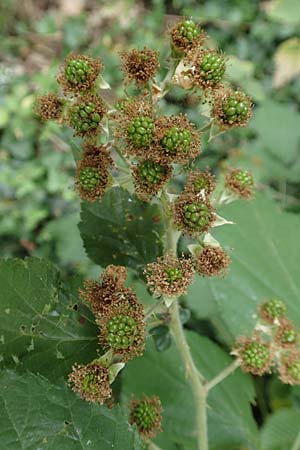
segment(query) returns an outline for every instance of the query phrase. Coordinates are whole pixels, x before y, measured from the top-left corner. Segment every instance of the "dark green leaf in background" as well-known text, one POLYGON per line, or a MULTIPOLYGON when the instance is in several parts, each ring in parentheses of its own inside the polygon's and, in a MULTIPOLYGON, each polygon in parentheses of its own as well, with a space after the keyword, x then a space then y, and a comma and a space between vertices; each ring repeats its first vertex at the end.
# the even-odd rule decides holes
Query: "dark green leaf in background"
POLYGON ((150 205, 137 199, 136 195, 128 193, 125 189, 120 188, 113 188, 106 193, 102 201, 95 203, 82 203, 81 221, 79 227, 86 251, 89 257, 97 264, 104 266, 111 264, 115 264, 124 265, 136 269, 144 265, 149 262, 153 262, 162 252, 162 248, 161 235, 163 231, 163 226, 159 210, 156 205, 150 205))

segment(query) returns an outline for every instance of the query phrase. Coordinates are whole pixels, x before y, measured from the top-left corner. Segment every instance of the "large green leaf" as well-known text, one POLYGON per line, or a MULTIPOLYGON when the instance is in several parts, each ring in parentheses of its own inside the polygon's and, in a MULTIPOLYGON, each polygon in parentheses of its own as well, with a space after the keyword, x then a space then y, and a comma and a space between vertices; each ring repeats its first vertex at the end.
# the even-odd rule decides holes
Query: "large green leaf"
POLYGON ((112 188, 106 194, 100 203, 82 203, 81 221, 79 227, 86 251, 89 257, 97 264, 104 266, 111 264, 119 264, 131 267, 135 269, 155 260, 157 256, 161 254, 162 248, 161 236, 163 229, 159 210, 156 205, 150 205, 141 201, 134 195, 121 188, 112 188))
MULTIPOLYGON (((164 410, 163 418, 163 433, 156 441, 162 448, 165 441, 174 442, 187 448, 196 449, 194 436, 195 414, 192 394, 186 378, 185 370, 180 357, 174 345, 163 353, 158 353, 150 341, 144 356, 129 363, 123 375, 123 396, 126 402, 132 393, 139 396, 144 393, 148 395, 158 394, 161 399, 164 410)), ((208 410, 210 450, 226 450, 243 444, 252 450, 257 449, 257 430, 251 413, 250 402, 255 398, 251 379, 238 370, 221 384, 212 390, 208 399, 208 410)), ((196 364, 206 377, 210 379, 229 364, 231 360, 229 356, 215 344, 208 339, 191 332, 187 332, 188 339, 196 364)))
POLYGON ((75 361, 86 362, 94 358, 97 344, 97 328, 90 313, 82 304, 78 303, 77 293, 78 283, 72 283, 72 285, 63 285, 58 271, 50 262, 36 258, 30 258, 23 260, 12 259, 0 261, 0 282, 1 286, 0 299, 0 333, 1 339, 0 344, 1 364, 9 366, 16 365, 19 370, 28 370, 40 373, 51 379, 55 379, 69 372, 71 366, 75 361))
POLYGON ((194 289, 194 295, 187 299, 193 310, 201 316, 208 309, 205 303, 211 303, 212 314, 221 316, 223 322, 232 338, 251 331, 255 322, 258 305, 265 299, 275 297, 282 299, 287 303, 290 317, 298 324, 300 323, 300 287, 299 266, 300 240, 295 237, 300 227, 300 218, 292 214, 281 211, 279 205, 272 200, 262 195, 257 195, 257 199, 249 202, 234 202, 223 209, 222 215, 234 221, 236 225, 220 227, 213 233, 225 248, 232 249, 232 262, 228 276, 224 278, 208 280, 199 278, 196 282, 198 289, 194 289))
POLYGON ((23 375, 22 377, 11 371, 3 371, 0 377, 0 406, 1 414, 0 423, 1 435, 0 448, 4 450, 97 450, 140 450, 139 438, 126 420, 120 407, 109 409, 104 406, 96 406, 83 401, 68 388, 65 384, 52 386, 45 378, 28 373, 23 375))
POLYGON ((291 447, 297 436, 300 431, 300 411, 291 409, 283 409, 276 412, 269 417, 266 422, 261 432, 261 436, 262 446, 263 450, 285 450, 291 447))

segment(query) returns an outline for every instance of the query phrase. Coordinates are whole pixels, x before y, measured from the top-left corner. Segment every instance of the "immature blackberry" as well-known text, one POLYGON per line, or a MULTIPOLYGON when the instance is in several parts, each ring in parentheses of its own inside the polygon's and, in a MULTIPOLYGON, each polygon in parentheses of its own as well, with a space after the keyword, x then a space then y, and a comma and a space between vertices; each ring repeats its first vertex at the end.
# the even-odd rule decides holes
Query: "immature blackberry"
POLYGON ((141 180, 148 184, 155 184, 159 183, 164 176, 166 171, 164 166, 161 165, 150 160, 149 160, 142 162, 138 167, 138 173, 141 180))
POLYGON ((241 338, 237 341, 237 345, 233 352, 238 355, 241 362, 241 367, 244 371, 249 372, 255 375, 261 375, 269 371, 271 365, 272 355, 271 350, 269 344, 264 342, 257 336, 251 338, 241 338))
POLYGON ((103 116, 106 111, 106 109, 102 100, 99 96, 89 95, 91 96, 81 97, 78 100, 69 110, 70 124, 76 131, 76 135, 81 136, 96 134, 99 132, 99 125, 101 120, 103 116))
POLYGON ((168 165, 155 162, 151 160, 145 160, 140 162, 137 166, 133 167, 133 174, 135 182, 135 189, 138 196, 142 199, 146 201, 151 199, 160 190, 170 177, 172 171, 172 167, 168 165))
POLYGON ((204 89, 208 89, 217 87, 223 79, 226 69, 226 62, 224 57, 221 53, 211 50, 202 49, 196 53, 190 52, 186 59, 187 65, 194 67, 194 68, 190 76, 193 82, 194 83, 204 89))
POLYGON ((131 405, 130 418, 130 423, 136 425, 141 435, 146 438, 151 438, 155 437, 158 432, 161 431, 162 411, 161 402, 157 396, 148 397, 144 396, 144 398, 140 400, 133 400, 131 405))
POLYGON ((109 370, 98 363, 89 363, 91 364, 83 365, 75 364, 72 368, 72 372, 68 375, 68 380, 74 392, 78 393, 82 398, 90 402, 103 404, 111 395, 112 393, 109 380, 109 370))
POLYGON ((137 323, 133 317, 121 314, 114 317, 108 321, 107 326, 107 330, 106 341, 108 345, 112 348, 117 350, 122 349, 127 349, 133 344, 137 331, 137 323))
POLYGON ((224 128, 229 128, 239 126, 245 126, 248 122, 251 117, 252 113, 252 103, 250 98, 244 93, 240 91, 233 91, 229 89, 224 89, 216 93, 212 103, 211 116, 216 119, 219 124, 224 128))
POLYGON ((103 67, 102 63, 100 58, 93 58, 83 55, 79 55, 72 52, 66 59, 57 80, 63 87, 64 91, 69 91, 77 95, 86 92, 91 89, 95 82, 99 74, 103 67))
POLYGON ((199 194, 204 191, 204 193, 206 196, 210 195, 215 188, 216 184, 215 180, 215 176, 211 173, 209 169, 208 169, 203 172, 196 170, 192 171, 188 174, 188 178, 184 190, 184 192, 188 193, 192 193, 199 194))
POLYGON ((274 323, 274 320, 284 318, 287 310, 286 304, 281 300, 277 299, 272 299, 264 302, 260 307, 259 312, 262 318, 266 321, 270 323, 274 323))
POLYGON ((285 318, 284 318, 280 320, 280 323, 278 329, 275 336, 275 340, 279 346, 286 347, 291 347, 295 345, 298 341, 298 334, 292 322, 285 318))
POLYGON ((165 271, 167 275, 167 278, 168 282, 172 284, 173 282, 177 281, 182 280, 183 276, 182 270, 176 267, 174 268, 170 267, 172 268, 167 268, 165 271))
POLYGON ((254 180, 253 176, 249 171, 237 169, 231 169, 226 176, 226 180, 225 187, 232 191, 240 197, 245 198, 249 198, 253 195, 254 187, 254 180))
POLYGON ((95 189, 98 184, 101 183, 101 175, 96 167, 85 167, 80 171, 79 180, 82 189, 86 191, 89 191, 95 189))
POLYGON ((167 153, 169 152, 175 154, 180 150, 185 153, 189 151, 192 141, 192 134, 190 130, 185 129, 181 127, 171 127, 165 134, 161 141, 162 146, 167 153))
POLYGON ((282 382, 293 385, 300 384, 300 354, 298 349, 291 349, 282 354, 280 360, 278 369, 280 378, 282 382))
POLYGON ((173 207, 174 211, 174 219, 175 223, 179 229, 193 237, 198 235, 199 233, 207 231, 212 226, 214 219, 214 213, 211 205, 207 198, 184 192, 175 202, 173 207))
POLYGON ((199 24, 190 19, 188 19, 179 22, 172 27, 169 32, 171 37, 171 43, 176 53, 180 53, 185 52, 191 49, 196 47, 200 47, 205 42, 206 36, 204 32, 201 28, 199 24))
POLYGON ((143 116, 136 116, 130 123, 127 129, 127 133, 129 141, 135 146, 139 148, 148 148, 153 138, 154 130, 154 122, 151 117, 143 116))

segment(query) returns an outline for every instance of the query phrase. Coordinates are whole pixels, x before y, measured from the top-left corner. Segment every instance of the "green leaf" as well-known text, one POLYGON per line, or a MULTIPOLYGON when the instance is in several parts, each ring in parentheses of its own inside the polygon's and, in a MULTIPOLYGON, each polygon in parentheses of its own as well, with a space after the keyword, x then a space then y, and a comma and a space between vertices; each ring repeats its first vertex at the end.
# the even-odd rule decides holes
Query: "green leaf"
POLYGON ((35 450, 39 449, 48 450, 112 450, 140 450, 139 438, 127 422, 119 405, 112 409, 102 406, 92 405, 82 400, 76 395, 65 384, 53 386, 45 378, 28 373, 20 376, 11 371, 3 371, 0 376, 1 441, 0 448, 7 450, 35 450))
POLYGON ((50 379, 54 380, 70 371, 71 365, 75 362, 88 362, 95 357, 97 345, 97 328, 89 311, 78 300, 77 295, 78 285, 76 281, 72 286, 63 284, 58 271, 50 262, 36 258, 31 258, 23 260, 13 259, 0 261, 0 282, 1 286, 0 299, 1 306, 0 313, 0 345, 1 365, 16 366, 18 370, 29 370, 33 372, 38 372, 50 379))
POLYGON ((234 202, 222 210, 222 215, 234 221, 236 225, 215 229, 214 235, 231 254, 232 262, 229 273, 225 278, 208 280, 203 279, 198 281, 198 294, 197 299, 192 299, 191 304, 192 308, 195 312, 199 309, 201 314, 202 303, 212 303, 217 305, 217 311, 231 336, 227 341, 246 333, 251 333, 257 317, 256 313, 259 304, 266 299, 275 297, 284 300, 288 306, 288 314, 296 323, 300 323, 300 301, 299 296, 300 288, 299 265, 300 243, 299 239, 295 239, 295 231, 300 229, 300 218, 290 213, 282 212, 277 204, 272 200, 262 195, 257 194, 257 199, 249 202, 234 202), (201 282, 203 287, 203 295, 201 289, 201 282))
POLYGON ((299 150, 300 129, 299 125, 300 119, 300 115, 292 105, 284 104, 270 100, 265 102, 255 110, 254 116, 250 123, 251 128, 258 133, 262 151, 266 148, 274 155, 285 163, 290 163, 297 158, 299 150))
POLYGON ((135 270, 149 262, 154 261, 162 252, 162 246, 161 237, 163 230, 163 226, 161 220, 160 211, 156 205, 150 205, 137 199, 136 195, 128 193, 125 189, 120 188, 112 188, 106 194, 100 203, 82 203, 81 221, 79 227, 86 251, 91 260, 97 264, 104 266, 111 264, 118 264, 131 267, 135 270))
POLYGON ((261 431, 261 438, 262 446, 263 450, 285 450, 291 447, 297 436, 300 431, 300 426, 299 419, 300 411, 291 409, 283 409, 276 412, 269 417, 266 422, 261 431))
POLYGON ((281 22, 293 25, 296 25, 300 23, 300 4, 298 0, 273 0, 265 4, 265 8, 267 13, 269 17, 275 21, 281 22))
POLYGON ((281 43, 278 47, 275 54, 275 71, 273 81, 274 86, 278 88, 282 86, 300 74, 300 38, 293 37, 281 43))
MULTIPOLYGON (((185 370, 178 352, 174 345, 163 353, 158 353, 155 349, 153 343, 149 342, 144 356, 129 363, 127 368, 123 375, 122 393, 123 401, 127 402, 133 392, 136 396, 157 394, 160 398, 164 409, 162 426, 163 432, 155 442, 163 447, 163 443, 168 440, 172 443, 182 444, 184 448, 196 449, 194 434, 195 420, 195 414, 192 395, 186 376, 185 370)), ((213 389, 208 398, 208 411, 210 450, 228 450, 241 444, 248 446, 249 450, 257 450, 257 431, 251 412, 250 403, 254 397, 254 389, 250 378, 238 370, 221 384, 213 389)), ((200 336, 192 332, 188 332, 187 335, 193 356, 198 367, 208 379, 212 378, 220 371, 230 364, 231 358, 215 344, 208 339, 200 336)))

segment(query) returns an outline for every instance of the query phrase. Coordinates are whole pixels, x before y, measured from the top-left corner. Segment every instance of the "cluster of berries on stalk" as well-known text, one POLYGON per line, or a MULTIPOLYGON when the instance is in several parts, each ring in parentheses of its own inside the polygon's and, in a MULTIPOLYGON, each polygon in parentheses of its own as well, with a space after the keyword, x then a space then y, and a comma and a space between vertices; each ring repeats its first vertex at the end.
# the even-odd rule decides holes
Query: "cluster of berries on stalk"
POLYGON ((239 360, 242 369, 255 375, 262 375, 270 372, 274 370, 278 372, 280 380, 284 383, 293 385, 300 384, 300 347, 299 334, 295 326, 286 316, 287 309, 285 303, 278 299, 272 299, 264 302, 259 309, 259 319, 255 327, 253 336, 249 337, 242 337, 238 339, 232 354, 236 355, 239 360))
MULTIPOLYGON (((36 109, 42 119, 69 125, 74 131, 74 136, 81 140, 82 151, 77 164, 75 185, 80 197, 89 202, 100 201, 110 186, 120 186, 127 189, 141 200, 158 204, 164 217, 174 232, 185 234, 188 240, 197 242, 188 246, 189 256, 184 253, 180 256, 170 251, 145 267, 144 274, 149 290, 154 296, 173 300, 186 293, 196 272, 203 277, 225 276, 231 260, 228 254, 210 234, 213 227, 228 222, 217 214, 217 206, 239 198, 251 198, 254 188, 254 179, 248 171, 233 168, 219 180, 209 169, 201 171, 195 167, 201 154, 201 139, 203 130, 198 130, 185 114, 164 115, 159 102, 175 86, 180 86, 188 95, 199 96, 199 111, 205 102, 210 111, 210 120, 204 128, 219 127, 220 132, 246 125, 251 116, 252 104, 250 98, 243 92, 231 89, 226 78, 227 59, 223 52, 205 47, 207 37, 200 25, 189 18, 177 23, 168 30, 171 51, 169 70, 161 84, 157 83, 157 73, 160 67, 158 52, 147 48, 133 50, 121 53, 121 66, 124 76, 124 96, 110 105, 102 91, 110 87, 101 76, 104 68, 101 59, 72 53, 65 59, 57 78, 61 91, 60 95, 50 93, 38 98, 36 109), (181 192, 174 191, 169 182, 179 186, 185 174, 184 186, 181 192)), ((99 342, 104 353, 86 365, 75 364, 68 380, 76 393, 89 402, 105 403, 112 394, 111 384, 126 362, 144 353, 146 315, 133 290, 125 285, 127 273, 125 267, 107 266, 99 281, 87 280, 79 294, 93 312, 99 329, 99 342)), ((152 438, 161 427, 161 404, 156 396, 132 401, 130 419, 145 438, 152 438)), ((256 339, 252 342, 241 342, 239 349, 244 348, 244 367, 256 366, 256 373, 262 372, 272 359, 269 348, 256 339)), ((276 339, 286 340, 288 322, 282 322, 276 339)), ((166 309, 172 304, 165 301, 166 309)))

